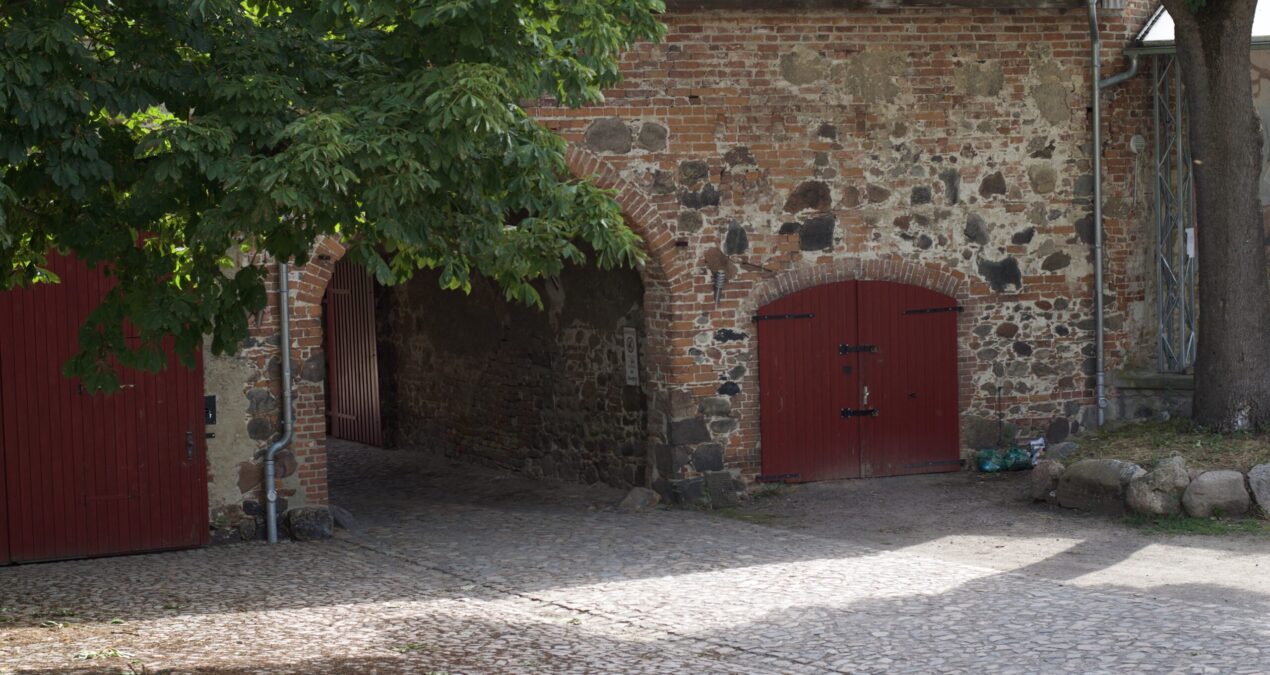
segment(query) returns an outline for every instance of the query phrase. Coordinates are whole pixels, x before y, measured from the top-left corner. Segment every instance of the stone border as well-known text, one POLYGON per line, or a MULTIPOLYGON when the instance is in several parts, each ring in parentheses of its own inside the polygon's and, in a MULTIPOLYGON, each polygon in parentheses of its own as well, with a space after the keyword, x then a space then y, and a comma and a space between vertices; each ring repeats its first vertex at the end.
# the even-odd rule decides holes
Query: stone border
POLYGON ((1051 501, 1063 507, 1111 515, 1135 514, 1153 517, 1189 516, 1195 518, 1256 516, 1257 506, 1265 514, 1270 515, 1270 464, 1256 465, 1246 473, 1232 469, 1198 470, 1187 468, 1185 458, 1178 454, 1157 462, 1149 471, 1131 462, 1114 459, 1089 459, 1076 462, 1068 466, 1055 459, 1042 460, 1032 469, 1031 492, 1034 501, 1051 501))

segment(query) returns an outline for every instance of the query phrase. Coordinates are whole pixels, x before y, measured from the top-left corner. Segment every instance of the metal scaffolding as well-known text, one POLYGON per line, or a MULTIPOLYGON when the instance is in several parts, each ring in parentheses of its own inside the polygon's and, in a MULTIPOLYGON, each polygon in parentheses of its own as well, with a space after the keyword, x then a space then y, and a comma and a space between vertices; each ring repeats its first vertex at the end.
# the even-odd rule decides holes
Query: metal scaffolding
POLYGON ((1153 60, 1154 145, 1157 297, 1158 305, 1158 367, 1161 372, 1185 372, 1193 366, 1196 353, 1196 331, 1197 325, 1196 264, 1193 175, 1185 125, 1185 111, 1180 69, 1174 54, 1155 54, 1153 60))

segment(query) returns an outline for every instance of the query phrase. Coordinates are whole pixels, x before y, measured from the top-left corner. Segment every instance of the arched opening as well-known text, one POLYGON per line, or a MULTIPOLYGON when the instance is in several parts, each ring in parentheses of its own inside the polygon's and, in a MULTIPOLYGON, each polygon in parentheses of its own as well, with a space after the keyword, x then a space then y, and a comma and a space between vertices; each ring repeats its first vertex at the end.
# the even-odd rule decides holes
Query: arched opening
MULTIPOLYGON (((375 288, 375 358, 384 445, 448 452, 454 459, 477 461, 542 476, 625 485, 648 485, 648 460, 658 443, 664 445, 669 369, 670 280, 677 274, 674 243, 658 209, 644 192, 618 175, 612 167, 585 150, 571 147, 567 156, 572 172, 614 191, 629 225, 643 238, 648 257, 641 269, 595 270, 592 265, 569 269, 557 282, 542 282, 545 311, 509 305, 490 281, 475 280, 472 295, 438 289, 435 277, 423 272, 409 283, 392 289, 375 288), (457 347, 456 359, 465 359, 474 367, 462 369, 440 361, 428 362, 455 375, 453 392, 465 391, 472 401, 484 401, 483 415, 459 420, 478 443, 447 430, 440 414, 420 408, 430 396, 450 408, 461 403, 432 392, 411 377, 426 377, 423 358, 457 347), (536 411, 539 421, 530 423, 525 402, 545 392, 537 383, 509 384, 514 376, 543 372, 539 365, 546 360, 555 383, 554 413, 536 411), (471 360, 470 352, 490 343, 490 328, 505 372, 497 373, 471 360), (567 407, 564 382, 574 382, 575 407, 567 407), (627 385, 627 362, 634 365, 637 384, 627 385), (625 358, 631 328, 635 359, 625 358), (461 331, 469 338, 456 345, 451 337, 461 331), (495 392, 506 397, 503 405, 493 404, 495 392)), ((341 449, 329 454, 328 389, 338 396, 339 376, 323 351, 328 347, 327 289, 346 250, 336 238, 322 238, 307 265, 293 269, 292 358, 299 371, 293 384, 295 411, 294 473, 283 471, 279 493, 295 504, 327 504, 328 473, 338 474, 341 449)), ((276 391, 276 311, 271 297, 270 309, 253 329, 254 346, 244 352, 257 363, 269 382, 253 384, 251 391, 276 391)), ((274 423, 267 413, 259 414, 262 428, 274 423)), ((445 380, 440 369, 429 377, 445 380)))
POLYGON ((324 349, 327 356, 326 463, 332 503, 360 513, 383 511, 373 478, 386 475, 383 463, 427 477, 437 470, 463 475, 453 462, 488 466, 539 478, 622 487, 648 484, 648 412, 651 387, 645 355, 645 287, 639 271, 627 268, 601 270, 592 265, 568 265, 560 276, 538 283, 545 307, 540 309, 507 300, 495 282, 477 277, 470 294, 440 288, 438 271, 426 271, 401 284, 389 287, 375 285, 363 269, 344 260, 336 263, 323 305, 324 349))
POLYGON ((762 305, 757 311, 760 391, 761 480, 793 482, 959 470, 960 457, 958 388, 958 315, 962 309, 953 297, 915 285, 895 282, 843 280, 804 288, 762 305))
MULTIPOLYGON (((629 486, 646 484, 647 372, 639 350, 644 341, 644 286, 638 271, 626 268, 600 270, 591 265, 568 265, 560 276, 538 284, 545 305, 542 310, 506 300, 497 285, 485 278, 475 278, 471 294, 441 289, 435 272, 420 273, 406 283, 380 290, 377 305, 378 376, 382 386, 384 444, 390 448, 443 454, 451 458, 563 481, 629 486)), ((333 482, 338 482, 339 458, 336 452, 329 463, 333 482)))

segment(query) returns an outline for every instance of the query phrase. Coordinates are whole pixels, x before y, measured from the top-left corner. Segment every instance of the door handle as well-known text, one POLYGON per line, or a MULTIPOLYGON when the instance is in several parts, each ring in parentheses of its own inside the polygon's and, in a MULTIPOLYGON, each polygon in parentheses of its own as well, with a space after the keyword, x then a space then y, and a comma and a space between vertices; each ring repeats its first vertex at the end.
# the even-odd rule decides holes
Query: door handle
POLYGON ((870 393, 867 384, 863 386, 862 406, 867 407, 870 393))
POLYGON ((194 436, 192 431, 187 431, 185 435, 185 441, 186 459, 187 461, 192 460, 194 451, 194 436))

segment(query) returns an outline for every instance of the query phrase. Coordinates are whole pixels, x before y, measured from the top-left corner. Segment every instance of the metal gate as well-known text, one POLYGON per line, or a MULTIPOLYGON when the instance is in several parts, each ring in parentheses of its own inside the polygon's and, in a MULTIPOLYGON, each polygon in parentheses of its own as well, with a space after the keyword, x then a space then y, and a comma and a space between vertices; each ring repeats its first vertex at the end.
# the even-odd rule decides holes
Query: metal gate
POLYGON ((201 366, 189 371, 171 357, 166 368, 158 373, 124 371, 120 377, 122 388, 112 395, 86 394, 77 380, 64 377, 60 368, 77 349, 77 329, 112 285, 107 276, 72 259, 53 255, 48 264, 62 282, 0 293, 0 563, 61 559, 190 547, 206 544, 209 533, 201 366))
POLYGON ((959 470, 959 440, 956 327, 959 308, 953 299, 926 289, 892 282, 852 281, 817 286, 787 296, 764 306, 754 318, 758 324, 762 479, 797 482, 959 470))
POLYGON ((383 444, 377 353, 373 280, 363 267, 341 259, 336 263, 325 297, 325 346, 328 360, 327 401, 329 420, 328 433, 337 438, 378 446, 383 444))

